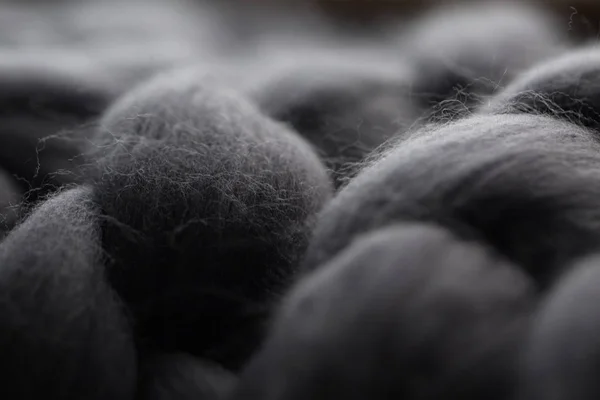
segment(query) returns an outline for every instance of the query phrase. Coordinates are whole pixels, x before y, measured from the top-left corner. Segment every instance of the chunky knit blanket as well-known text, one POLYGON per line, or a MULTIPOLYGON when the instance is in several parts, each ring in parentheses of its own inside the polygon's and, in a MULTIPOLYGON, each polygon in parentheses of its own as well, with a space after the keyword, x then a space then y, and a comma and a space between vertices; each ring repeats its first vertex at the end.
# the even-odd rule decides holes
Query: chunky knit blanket
POLYGON ((596 400, 600 392, 600 48, 570 41, 568 21, 521 4, 487 4, 438 8, 413 20, 391 21, 369 33, 341 27, 301 5, 289 13, 273 4, 171 0, 111 0, 2 5, 0 14, 0 398, 66 400, 596 400))

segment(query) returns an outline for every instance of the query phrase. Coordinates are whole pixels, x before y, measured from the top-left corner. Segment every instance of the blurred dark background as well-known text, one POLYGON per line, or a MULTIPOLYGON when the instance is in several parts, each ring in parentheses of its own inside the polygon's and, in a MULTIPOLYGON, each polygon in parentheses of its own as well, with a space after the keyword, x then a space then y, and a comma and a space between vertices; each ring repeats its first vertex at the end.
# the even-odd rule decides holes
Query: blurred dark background
MULTIPOLYGON (((367 30, 378 27, 383 23, 400 19, 410 19, 427 10, 443 4, 454 3, 458 4, 465 3, 503 2, 503 0, 183 0, 192 3, 208 3, 218 7, 230 9, 234 14, 241 9, 248 16, 259 14, 294 14, 300 9, 323 16, 343 27, 356 30, 367 30)), ((531 3, 539 5, 548 9, 554 13, 574 37, 589 38, 600 38, 600 1, 592 0, 512 0, 517 3, 531 3)), ((77 4, 88 3, 104 4, 105 0, 0 0, 0 4, 9 4, 13 6, 29 8, 33 5, 37 8, 48 8, 54 4, 65 3, 77 4)), ((116 0, 123 2, 131 2, 131 0, 116 0)))
MULTIPOLYGON (((334 20, 343 24, 370 26, 388 21, 393 18, 410 18, 428 9, 447 3, 469 3, 469 1, 451 0, 311 0, 319 9, 334 20)), ((587 38, 600 37, 600 1, 592 0, 521 0, 520 3, 533 3, 547 8, 555 14, 576 37, 587 38)), ((471 2, 481 4, 487 0, 472 0, 471 2)), ((306 0, 284 0, 289 3, 306 0)))

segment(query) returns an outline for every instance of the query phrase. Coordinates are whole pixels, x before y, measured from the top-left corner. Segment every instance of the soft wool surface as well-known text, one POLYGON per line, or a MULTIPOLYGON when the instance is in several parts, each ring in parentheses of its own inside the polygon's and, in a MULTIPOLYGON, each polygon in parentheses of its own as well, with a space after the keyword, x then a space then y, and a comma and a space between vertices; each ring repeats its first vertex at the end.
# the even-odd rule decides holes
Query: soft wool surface
POLYGON ((97 400, 435 400, 597 400, 600 352, 598 314, 600 232, 599 49, 570 43, 575 10, 558 11, 557 19, 536 6, 505 2, 448 6, 374 26, 335 23, 303 1, 286 12, 287 3, 196 0, 44 1, 0 4, 0 345, 1 399, 97 400))
POLYGON ((543 302, 526 344, 526 349, 522 364, 523 376, 520 398, 539 399, 555 398, 560 399, 576 398, 590 399, 600 394, 600 387, 596 379, 598 349, 598 328, 600 323, 595 305, 599 295, 597 290, 600 274, 600 266, 597 254, 578 262, 543 302))
POLYGON ((132 308, 139 335, 150 340, 148 345, 167 350, 183 350, 234 366, 238 365, 255 346, 270 302, 282 292, 292 277, 304 249, 316 213, 330 196, 331 184, 323 166, 308 144, 283 126, 263 117, 255 107, 234 92, 198 78, 193 71, 185 70, 160 76, 127 94, 112 106, 102 118, 92 153, 93 160, 86 172, 105 216, 103 227, 103 245, 111 257, 110 278, 117 290, 132 308))
POLYGON ((452 4, 432 10, 409 24, 408 28, 403 31, 399 41, 402 54, 414 67, 416 75, 412 85, 413 99, 432 107, 433 118, 440 120, 449 120, 468 113, 484 101, 486 96, 509 84, 514 77, 533 64, 558 54, 566 44, 566 35, 555 18, 535 7, 515 2, 473 2, 463 5, 452 4))
POLYGON ((289 125, 313 144, 330 169, 338 186, 344 183, 356 165, 388 139, 405 131, 417 121, 420 109, 414 106, 409 98, 409 75, 404 77, 399 71, 403 65, 387 63, 378 68, 366 65, 353 66, 364 54, 357 52, 354 59, 348 55, 333 63, 280 67, 266 73, 267 77, 249 91, 251 97, 266 114, 289 125))
POLYGON ((121 303, 108 283, 103 263, 98 218, 98 207, 92 202, 90 188, 79 188, 65 191, 43 203, 3 240, 0 246, 0 344, 3 350, 0 367, 4 380, 0 394, 3 398, 28 399, 43 397, 53 399, 131 399, 136 389, 136 356, 132 333, 121 303))
POLYGON ((408 225, 386 229, 360 237, 344 251, 298 285, 284 302, 266 345, 242 377, 234 399, 303 399, 428 398, 475 398, 502 399, 509 398, 516 385, 515 367, 518 363, 518 349, 534 297, 534 287, 520 270, 478 245, 459 242, 445 230, 429 226, 408 225))
POLYGON ((549 283, 574 259, 597 249, 600 244, 598 239, 600 211, 597 200, 600 177, 600 146, 595 139, 595 133, 555 119, 527 115, 509 116, 481 116, 438 127, 429 127, 398 143, 387 153, 360 173, 326 208, 319 217, 305 261, 305 268, 313 269, 328 261, 360 234, 369 230, 404 221, 429 221, 445 226, 462 237, 481 240, 524 268, 542 285, 549 283))
POLYGON ((482 112, 499 114, 518 113, 540 114, 551 116, 580 125, 595 129, 600 131, 600 88, 598 83, 600 76, 600 49, 596 46, 589 46, 574 50, 535 66, 520 76, 482 108, 482 112))

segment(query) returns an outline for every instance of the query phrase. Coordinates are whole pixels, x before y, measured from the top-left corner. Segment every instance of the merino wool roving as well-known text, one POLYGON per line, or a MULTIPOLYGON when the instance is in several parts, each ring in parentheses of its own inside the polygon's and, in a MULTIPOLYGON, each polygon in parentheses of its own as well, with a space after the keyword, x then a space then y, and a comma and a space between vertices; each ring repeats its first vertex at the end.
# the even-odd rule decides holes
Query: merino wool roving
MULTIPOLYGON (((331 170, 338 186, 343 185, 361 161, 388 139, 407 130, 418 118, 418 108, 413 105, 408 97, 409 91, 408 71, 406 77, 401 74, 401 64, 376 68, 370 65, 352 66, 353 58, 346 56, 347 60, 330 63, 275 68, 267 73, 268 78, 250 92, 250 96, 266 114, 289 125, 313 145, 331 170)), ((362 56, 359 51, 355 56, 362 56)))
POLYGON ((431 112, 437 120, 449 120, 467 114, 484 101, 485 97, 510 83, 512 79, 525 69, 538 62, 558 54, 565 47, 566 39, 555 18, 539 7, 511 2, 470 2, 464 5, 452 4, 437 8, 410 23, 407 29, 403 30, 400 41, 401 55, 414 67, 415 77, 412 83, 412 99, 432 108, 431 112))
POLYGON ((501 116, 479 116, 440 126, 429 126, 397 143, 377 161, 369 165, 330 202, 320 215, 305 260, 305 269, 317 268, 351 243, 357 235, 395 223, 415 221, 438 223, 463 238, 478 240, 487 243, 514 263, 525 268, 542 287, 552 282, 556 276, 576 258, 596 250, 600 244, 600 210, 597 199, 600 194, 600 146, 593 132, 552 118, 526 115, 505 115, 501 116))
POLYGON ((598 370, 597 360, 600 355, 600 347, 598 336, 600 320, 595 304, 600 295, 597 288, 600 281, 600 267, 598 255, 594 255, 577 262, 542 302, 528 339, 524 344, 524 353, 522 365, 522 382, 519 398, 537 400, 552 398, 559 400, 565 399, 594 399, 600 394, 600 386, 595 378, 598 370))
POLYGON ((59 399, 102 399, 131 400, 135 394, 137 367, 133 335, 120 300, 108 283, 102 259, 100 228, 98 222, 98 207, 92 202, 90 189, 83 187, 61 192, 38 207, 0 243, 0 346, 2 350, 0 365, 3 381, 0 398, 23 400, 38 398, 59 399))
POLYGON ((478 244, 461 242, 443 229, 425 225, 405 225, 392 227, 361 236, 337 256, 300 282, 284 301, 265 346, 243 374, 233 399, 292 400, 309 399, 420 399, 441 398, 464 399, 510 399, 516 385, 519 345, 524 334, 535 293, 534 286, 520 270, 478 244))
POLYGON ((522 113, 547 115, 600 131, 600 86, 599 82, 600 74, 600 47, 592 46, 571 51, 546 62, 538 64, 522 74, 504 90, 491 99, 481 108, 483 113, 501 114, 522 113))
POLYGON ((95 189, 95 199, 104 213, 103 244, 111 259, 109 270, 112 283, 132 310, 139 336, 148 340, 147 346, 167 351, 183 351, 233 367, 238 366, 256 345, 270 304, 283 291, 294 275, 316 214, 330 197, 332 185, 322 163, 306 142, 283 126, 270 120, 234 91, 212 84, 188 69, 161 75, 125 95, 107 111, 100 122, 86 176, 95 189))
POLYGON ((599 400, 600 322, 600 276, 600 48, 574 42, 577 21, 586 22, 587 12, 566 8, 552 16, 540 5, 500 2, 443 5, 417 15, 408 10, 396 19, 339 23, 309 1, 240 3, 233 0, 47 0, 0 6, 0 368, 0 400, 599 400))

